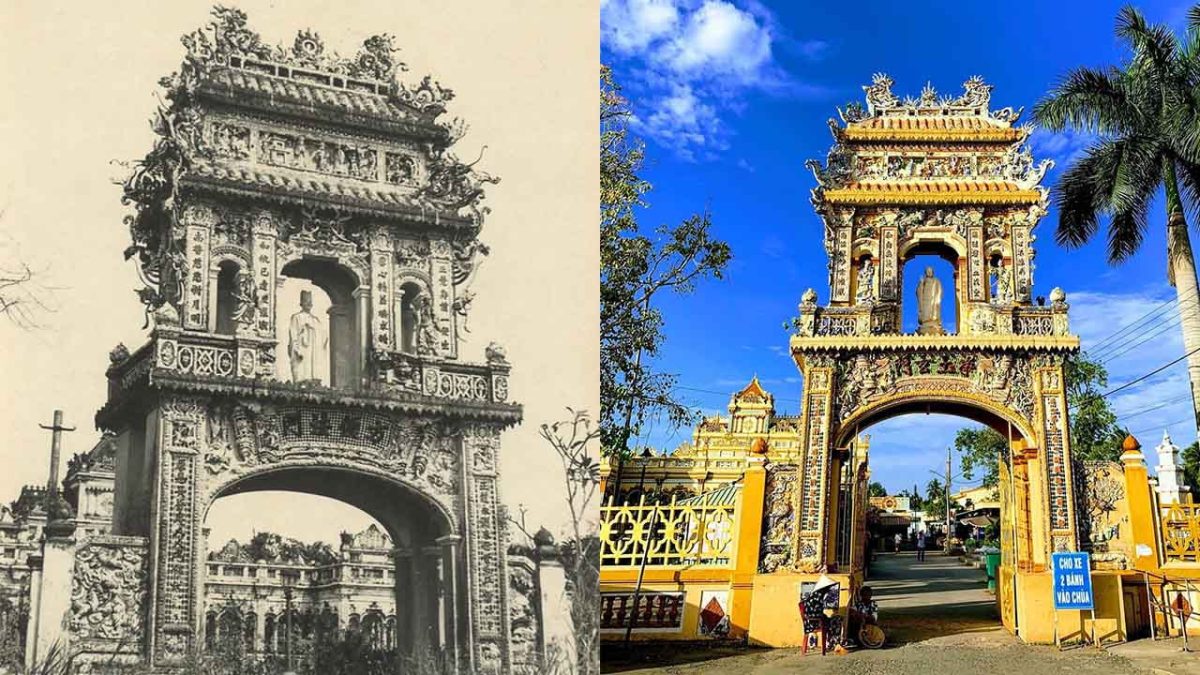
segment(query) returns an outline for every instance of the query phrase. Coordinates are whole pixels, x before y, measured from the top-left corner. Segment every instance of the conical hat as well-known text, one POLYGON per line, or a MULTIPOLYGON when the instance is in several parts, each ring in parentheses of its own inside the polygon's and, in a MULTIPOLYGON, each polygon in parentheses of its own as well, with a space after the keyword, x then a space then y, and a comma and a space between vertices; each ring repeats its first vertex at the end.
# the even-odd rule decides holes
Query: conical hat
POLYGON ((831 586, 839 586, 840 582, 835 581, 823 573, 817 581, 813 589, 814 592, 819 591, 831 586))

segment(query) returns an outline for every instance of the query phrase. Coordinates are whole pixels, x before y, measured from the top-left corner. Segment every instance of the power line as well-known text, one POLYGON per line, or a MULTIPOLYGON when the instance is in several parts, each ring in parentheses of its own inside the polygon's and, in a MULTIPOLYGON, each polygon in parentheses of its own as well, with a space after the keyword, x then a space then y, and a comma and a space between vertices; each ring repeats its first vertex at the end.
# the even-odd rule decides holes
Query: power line
POLYGON ((1137 329, 1144 320, 1151 316, 1161 312, 1173 299, 1168 298, 1142 316, 1106 337, 1102 339, 1092 347, 1090 351, 1094 355, 1099 352, 1105 350, 1110 343, 1130 331, 1137 329))
POLYGON ((1178 314, 1167 323, 1154 332, 1146 336, 1137 342, 1126 346, 1116 353, 1111 352, 1099 360, 1101 364, 1107 363, 1158 336, 1170 329, 1178 327, 1180 324, 1178 314))
POLYGON ((1200 352, 1200 346, 1164 365, 1121 386, 1100 395, 1100 398, 1106 398, 1111 395, 1123 390, 1156 374, 1182 361, 1197 352, 1200 352))

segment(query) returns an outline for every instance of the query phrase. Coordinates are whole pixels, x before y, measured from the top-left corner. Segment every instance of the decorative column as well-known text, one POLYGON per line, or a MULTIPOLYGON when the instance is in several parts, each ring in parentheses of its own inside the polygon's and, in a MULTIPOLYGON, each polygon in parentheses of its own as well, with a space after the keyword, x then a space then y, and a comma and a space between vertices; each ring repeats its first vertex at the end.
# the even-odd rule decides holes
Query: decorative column
MULTIPOLYGON (((263 210, 256 214, 252 222, 251 259, 250 269, 245 271, 251 276, 254 307, 252 332, 264 341, 256 347, 245 344, 239 339, 238 352, 239 374, 244 377, 262 376, 269 378, 277 377, 276 357, 281 363, 287 360, 286 352, 278 353, 276 333, 276 317, 277 295, 283 280, 278 274, 277 261, 278 226, 269 211, 263 210)), ((243 329, 239 326, 239 334, 243 329)))
POLYGON ((577 664, 577 656, 571 600, 568 596, 566 574, 553 538, 544 528, 535 535, 537 574, 537 590, 539 594, 539 634, 541 638, 540 651, 544 665, 550 654, 557 653, 562 664, 577 664))
POLYGON ((26 637, 26 664, 31 671, 55 649, 62 650, 70 646, 67 622, 71 614, 72 592, 76 544, 75 533, 75 524, 73 520, 55 520, 47 523, 45 527, 39 555, 30 555, 28 561, 31 571, 30 596, 31 600, 26 637))
POLYGON ((1013 293, 1017 302, 1027 302, 1031 299, 1032 285, 1032 275, 1031 262, 1032 254, 1030 228, 1028 225, 1014 225, 1012 229, 1013 277, 1013 293))
POLYGON ((879 288, 881 301, 889 302, 898 300, 900 285, 899 274, 898 229, 895 225, 882 227, 880 235, 880 251, 879 260, 880 278, 879 288))
POLYGON ((1123 441, 1120 460, 1123 468, 1125 487, 1125 493, 1129 508, 1129 520, 1134 543, 1133 568, 1156 572, 1159 568, 1160 538, 1156 526, 1157 518, 1151 485, 1140 444, 1134 436, 1130 435, 1123 441))
POLYGON ((436 353, 441 356, 452 359, 457 357, 457 341, 453 308, 453 255, 451 245, 446 240, 431 240, 430 245, 431 254, 430 259, 432 313, 437 335, 436 344, 436 353))
POLYGON ((729 603, 730 617, 730 637, 743 637, 747 635, 750 621, 754 579, 758 570, 765 495, 766 474, 762 457, 751 457, 749 466, 743 476, 737 512, 737 529, 732 535, 737 537, 735 565, 731 581, 731 591, 729 603))
POLYGON ((805 387, 803 409, 803 436, 805 443, 797 509, 799 525, 797 529, 794 560, 801 571, 812 572, 823 571, 826 509, 828 498, 826 487, 828 480, 830 433, 834 370, 831 364, 827 366, 812 366, 805 374, 805 387))
POLYGON ((1034 373, 1039 413, 1043 433, 1041 459, 1044 463, 1042 470, 1047 478, 1046 485, 1048 511, 1046 520, 1049 526, 1049 552, 1077 551, 1077 538, 1072 475, 1068 429, 1068 411, 1063 384, 1061 361, 1052 365, 1035 369, 1034 373))
POLYGON ((439 564, 440 576, 439 585, 440 589, 440 599, 441 629, 443 646, 449 648, 455 671, 459 669, 460 651, 460 643, 459 628, 460 624, 459 609, 460 602, 459 581, 459 553, 462 537, 457 535, 447 535, 436 540, 440 548, 439 564))
POLYGON ((198 466, 204 410, 199 400, 179 398, 163 401, 157 446, 159 460, 155 500, 156 512, 152 518, 156 526, 152 533, 152 598, 150 611, 151 665, 174 665, 182 663, 195 646, 195 636, 199 634, 201 609, 196 602, 200 570, 199 564, 201 539, 198 508, 198 466))
POLYGON ((1175 504, 1183 501, 1184 495, 1190 493, 1190 486, 1179 484, 1179 476, 1180 466, 1179 455, 1180 449, 1172 441, 1168 432, 1164 431, 1162 442, 1155 449, 1159 464, 1156 468, 1156 474, 1158 481, 1157 491, 1159 495, 1160 504, 1175 504))
POLYGON ((466 521, 465 527, 470 575, 470 599, 472 621, 473 663, 464 664, 472 673, 506 673, 510 671, 506 567, 496 468, 499 443, 499 429, 488 425, 476 424, 463 429, 464 461, 467 476, 466 521))
POLYGON ((398 341, 393 331, 394 279, 394 256, 392 244, 384 228, 380 227, 371 237, 370 264, 372 278, 370 291, 371 311, 369 324, 370 346, 373 350, 391 351, 399 348, 398 341))
POLYGON ((183 328, 188 330, 209 331, 209 288, 210 240, 215 219, 212 209, 202 205, 194 205, 186 208, 181 218, 184 229, 184 246, 185 250, 180 313, 183 328))

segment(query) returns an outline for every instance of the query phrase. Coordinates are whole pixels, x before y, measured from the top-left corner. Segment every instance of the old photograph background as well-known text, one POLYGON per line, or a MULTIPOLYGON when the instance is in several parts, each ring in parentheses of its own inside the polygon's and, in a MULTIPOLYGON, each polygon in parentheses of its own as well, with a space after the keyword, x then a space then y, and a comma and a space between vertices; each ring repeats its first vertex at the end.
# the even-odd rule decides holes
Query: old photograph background
MULTIPOLYGON (((540 424, 566 418, 568 405, 598 413, 598 229, 597 98, 598 28, 594 3, 527 0, 492 2, 263 2, 237 2, 267 43, 290 43, 297 30, 312 28, 324 37, 327 49, 350 54, 368 34, 391 33, 409 70, 400 77, 416 82, 427 73, 456 92, 448 113, 466 120, 471 129, 457 147, 464 161, 483 155, 477 167, 502 179, 486 191, 490 213, 480 238, 492 249, 475 280, 468 341, 460 346, 463 360, 482 361, 484 347, 493 340, 506 347, 512 364, 512 398, 525 405, 525 423, 502 437, 502 498, 511 507, 526 506, 529 526, 565 532, 562 474, 555 452, 537 435, 540 424)), ((39 426, 58 408, 77 431, 65 435, 64 454, 87 451, 99 437, 91 419, 104 400, 109 350, 120 342, 135 350, 145 339, 135 263, 121 259, 129 240, 118 183, 128 170, 117 162, 139 159, 154 142, 149 120, 157 104, 158 79, 177 69, 184 51, 178 37, 205 23, 212 5, 203 1, 152 5, 129 1, 92 3, 9 0, 0 9, 5 38, 0 43, 0 109, 0 266, 27 263, 35 274, 32 289, 48 308, 31 307, 30 327, 0 320, 0 501, 14 500, 23 484, 45 484, 50 438, 39 426)), ((276 492, 223 498, 209 516, 213 542, 265 529, 304 539, 336 540, 337 531, 365 525, 365 514, 317 497, 281 500, 276 492)))

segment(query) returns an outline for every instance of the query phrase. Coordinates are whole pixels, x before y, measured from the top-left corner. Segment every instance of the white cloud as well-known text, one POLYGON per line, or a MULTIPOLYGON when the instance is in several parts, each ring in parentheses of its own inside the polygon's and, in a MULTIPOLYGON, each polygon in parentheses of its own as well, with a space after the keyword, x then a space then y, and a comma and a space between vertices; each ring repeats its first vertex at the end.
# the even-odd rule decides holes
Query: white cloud
POLYGON ((690 85, 677 83, 669 93, 654 100, 653 109, 647 118, 634 117, 632 121, 635 130, 653 137, 664 145, 673 149, 684 159, 694 161, 698 152, 705 158, 711 158, 716 152, 727 147, 719 119, 714 108, 700 100, 690 85))
POLYGON ((676 34, 661 47, 657 58, 674 72, 689 80, 732 76, 742 83, 750 84, 755 82, 772 60, 771 37, 768 27, 760 24, 755 17, 722 0, 708 0, 687 17, 682 31, 676 34))
POLYGON ((1096 134, 1066 130, 1059 132, 1052 132, 1042 128, 1036 128, 1030 137, 1030 145, 1035 158, 1040 159, 1048 158, 1054 160, 1056 170, 1065 170, 1087 154, 1087 150, 1098 138, 1096 134))
MULTIPOLYGON (((790 88, 774 57, 774 45, 777 40, 769 10, 749 0, 741 7, 727 0, 605 0, 601 5, 601 37, 604 48, 630 64, 635 89, 645 92, 637 96, 635 130, 673 150, 684 160, 713 159, 728 146, 729 132, 721 117, 726 113, 737 113, 739 97, 730 95, 752 88, 774 91, 808 92, 804 87, 790 88)), ((824 42, 804 43, 803 53, 816 56, 825 49, 824 42)))
POLYGON ((680 19, 680 12, 674 0, 605 0, 601 5, 601 19, 602 41, 612 49, 623 54, 633 54, 645 49, 652 44, 668 36, 675 31, 680 19))

